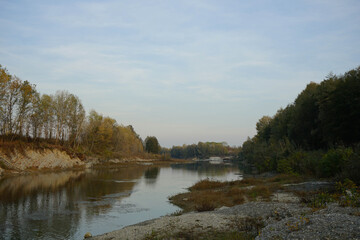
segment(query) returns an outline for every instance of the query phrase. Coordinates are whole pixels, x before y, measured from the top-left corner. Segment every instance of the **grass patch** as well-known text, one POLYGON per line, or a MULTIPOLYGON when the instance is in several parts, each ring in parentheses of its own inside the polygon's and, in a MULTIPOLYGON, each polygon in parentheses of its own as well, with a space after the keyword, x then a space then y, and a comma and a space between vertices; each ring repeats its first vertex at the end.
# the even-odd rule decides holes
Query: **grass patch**
POLYGON ((190 191, 199 191, 203 190, 214 189, 224 187, 228 185, 228 183, 226 182, 214 181, 207 179, 206 179, 198 182, 189 188, 190 191))
POLYGON ((269 200, 272 193, 269 187, 264 185, 259 185, 249 189, 246 193, 247 197, 248 197, 253 200, 255 200, 259 197, 261 197, 265 200, 269 200))
POLYGON ((305 179, 301 177, 293 175, 287 175, 283 174, 272 178, 248 178, 241 180, 225 182, 213 181, 208 179, 202 180, 198 182, 189 188, 189 192, 178 194, 169 198, 172 203, 182 208, 184 212, 195 211, 211 211, 217 208, 224 206, 230 207, 236 205, 249 201, 263 200, 268 201, 273 193, 282 189, 282 184, 289 183, 300 182, 305 179))

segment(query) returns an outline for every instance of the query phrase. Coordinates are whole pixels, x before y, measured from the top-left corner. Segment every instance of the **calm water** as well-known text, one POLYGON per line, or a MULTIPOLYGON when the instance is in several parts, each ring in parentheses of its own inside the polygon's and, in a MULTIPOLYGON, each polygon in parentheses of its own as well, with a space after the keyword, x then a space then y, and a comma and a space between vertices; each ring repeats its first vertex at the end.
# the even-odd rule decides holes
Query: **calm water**
POLYGON ((212 165, 205 162, 193 164, 177 164, 165 167, 147 166, 142 165, 109 169, 94 169, 82 171, 69 171, 57 173, 48 173, 33 175, 19 176, 0 179, 0 239, 82 239, 86 231, 96 235, 111 231, 133 224, 175 212, 178 208, 168 202, 168 197, 177 193, 185 191, 190 186, 201 179, 208 178, 220 180, 230 180, 239 179, 239 171, 236 166, 224 165, 212 165))

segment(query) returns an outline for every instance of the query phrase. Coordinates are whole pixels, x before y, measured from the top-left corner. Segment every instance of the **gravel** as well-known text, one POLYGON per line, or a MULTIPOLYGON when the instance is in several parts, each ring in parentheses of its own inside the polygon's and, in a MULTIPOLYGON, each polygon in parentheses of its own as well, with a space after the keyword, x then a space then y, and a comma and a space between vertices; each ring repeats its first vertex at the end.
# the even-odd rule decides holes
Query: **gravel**
POLYGON ((360 239, 360 208, 342 207, 335 204, 330 204, 327 208, 314 212, 309 208, 297 203, 269 202, 250 202, 243 204, 228 208, 224 207, 212 212, 194 213, 189 213, 178 216, 166 216, 127 227, 116 231, 91 238, 99 240, 122 239, 143 239, 153 233, 166 232, 174 233, 182 231, 195 231, 204 232, 210 229, 221 231, 226 231, 235 230, 234 225, 234 219, 244 219, 253 218, 262 219, 264 226, 255 240, 272 239, 360 239))
POLYGON ((122 229, 91 238, 89 239, 103 240, 126 239, 143 239, 148 236, 155 232, 159 232, 174 233, 182 231, 206 231, 206 229, 210 229, 227 230, 230 223, 232 219, 228 216, 220 214, 216 214, 212 212, 208 212, 204 213, 192 213, 186 214, 179 216, 168 216, 162 217, 144 222, 134 225, 126 227, 122 229))
POLYGON ((352 215, 337 213, 323 214, 319 212, 311 215, 291 217, 283 219, 277 222, 270 224, 263 228, 260 235, 256 237, 256 240, 271 239, 342 239, 360 239, 360 217, 352 215))

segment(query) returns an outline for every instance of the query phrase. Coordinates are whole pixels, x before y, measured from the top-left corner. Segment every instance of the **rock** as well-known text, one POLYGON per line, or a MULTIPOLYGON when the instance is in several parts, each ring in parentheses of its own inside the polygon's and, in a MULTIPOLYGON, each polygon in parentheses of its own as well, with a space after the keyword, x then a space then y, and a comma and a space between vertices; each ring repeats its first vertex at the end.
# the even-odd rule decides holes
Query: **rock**
POLYGON ((92 234, 90 232, 86 232, 88 233, 85 233, 84 238, 88 238, 92 237, 92 234))
POLYGON ((346 190, 346 193, 349 197, 353 197, 353 195, 351 191, 350 190, 346 190))
POLYGON ((249 202, 243 204, 231 207, 218 209, 218 211, 197 213, 188 213, 177 216, 166 216, 123 228, 119 230, 93 237, 92 239, 100 240, 119 239, 143 239, 148 236, 158 237, 161 239, 172 239, 171 234, 182 233, 182 232, 191 233, 191 239, 196 239, 196 235, 209 231, 224 232, 233 231, 235 226, 238 230, 240 226, 247 231, 252 231, 256 229, 255 234, 259 233, 256 240, 277 239, 360 239, 360 219, 358 215, 353 213, 360 213, 360 208, 348 207, 341 207, 336 204, 330 204, 324 209, 314 212, 309 208, 299 203, 269 202, 249 202), (158 235, 153 236, 153 232, 158 235))
POLYGON ((217 209, 215 210, 221 210, 228 209, 230 207, 223 206, 217 209))
POLYGON ((288 192, 276 192, 271 196, 271 200, 274 202, 283 202, 294 203, 298 203, 300 202, 300 198, 296 196, 292 193, 288 192))

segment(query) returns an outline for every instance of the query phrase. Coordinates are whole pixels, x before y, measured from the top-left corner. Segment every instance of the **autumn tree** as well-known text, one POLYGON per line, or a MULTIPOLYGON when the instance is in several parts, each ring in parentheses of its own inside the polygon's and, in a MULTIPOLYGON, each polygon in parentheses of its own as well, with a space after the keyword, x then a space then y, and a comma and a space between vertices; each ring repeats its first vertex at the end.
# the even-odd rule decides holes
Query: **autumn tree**
POLYGON ((1 128, 0 126, 1 132, 0 132, 3 136, 5 133, 6 123, 7 121, 6 110, 7 93, 9 84, 11 77, 7 70, 0 65, 0 120, 1 128))
POLYGON ((40 114, 36 115, 42 117, 43 130, 44 138, 46 139, 50 139, 53 137, 54 119, 53 97, 53 96, 45 94, 43 94, 40 99, 40 104, 39 106, 40 110, 40 114))
POLYGON ((20 135, 21 136, 23 135, 23 131, 24 125, 27 119, 29 119, 29 112, 33 109, 34 109, 39 106, 34 106, 31 104, 35 103, 35 100, 37 93, 35 89, 35 85, 30 84, 28 81, 23 81, 25 82, 21 82, 18 99, 18 104, 16 116, 16 124, 17 122, 16 130, 16 134, 20 135))
POLYGON ((79 142, 79 139, 82 128, 85 118, 85 111, 83 106, 80 100, 76 95, 70 94, 67 99, 68 103, 67 112, 67 119, 66 123, 69 129, 70 134, 69 137, 69 143, 74 146, 79 142))
POLYGON ((110 117, 106 117, 92 110, 87 118, 85 111, 80 99, 77 96, 66 91, 57 91, 54 95, 42 94, 36 91, 36 86, 27 81, 23 81, 18 77, 10 75, 7 70, 0 65, 0 135, 5 139, 12 140, 20 136, 26 136, 28 140, 39 138, 43 138, 47 140, 55 139, 57 144, 61 144, 65 146, 82 150, 90 154, 94 154, 105 155, 109 157, 114 157, 131 156, 143 153, 144 147, 141 139, 132 126, 124 126, 116 122, 116 120, 110 117))

